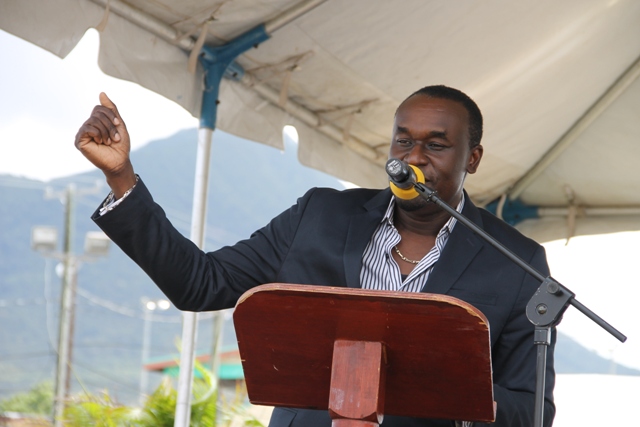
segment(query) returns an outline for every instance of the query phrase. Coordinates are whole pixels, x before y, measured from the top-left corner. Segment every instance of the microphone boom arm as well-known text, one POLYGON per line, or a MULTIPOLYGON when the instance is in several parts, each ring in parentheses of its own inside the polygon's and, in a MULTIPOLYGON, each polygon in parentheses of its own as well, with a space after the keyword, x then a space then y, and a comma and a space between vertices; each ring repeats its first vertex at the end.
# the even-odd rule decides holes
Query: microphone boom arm
MULTIPOLYGON (((427 200, 437 205, 450 214, 486 241, 520 267, 543 284, 546 291, 555 296, 566 294, 570 295, 567 303, 562 305, 560 315, 569 304, 573 305, 580 311, 592 319, 616 338, 622 342, 626 341, 626 337, 582 304, 575 300, 575 294, 551 277, 546 277, 533 267, 471 221, 451 207, 439 198, 436 191, 430 189, 421 183, 417 182, 414 187, 419 194, 427 200)), ((560 321, 556 319, 549 319, 547 315, 542 319, 533 319, 528 315, 530 321, 537 326, 554 326, 560 321)))
POLYGON ((612 335, 621 342, 625 342, 627 337, 575 299, 575 294, 551 277, 546 277, 467 218, 439 198, 436 191, 430 189, 421 182, 413 182, 414 187, 418 194, 426 200, 437 205, 455 218, 532 276, 542 283, 528 303, 526 309, 527 318, 535 326, 534 343, 537 347, 536 384, 534 419, 534 427, 543 427, 545 378, 547 349, 551 342, 551 328, 559 323, 565 310, 572 305, 612 335))

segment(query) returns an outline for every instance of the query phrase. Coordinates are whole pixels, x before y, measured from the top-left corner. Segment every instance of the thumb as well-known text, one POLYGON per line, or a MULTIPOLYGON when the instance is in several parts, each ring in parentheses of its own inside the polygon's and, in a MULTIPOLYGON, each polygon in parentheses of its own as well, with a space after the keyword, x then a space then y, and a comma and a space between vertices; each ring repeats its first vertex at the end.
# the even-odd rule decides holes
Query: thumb
POLYGON ((109 109, 114 113, 115 117, 113 120, 113 123, 116 127, 117 133, 114 137, 116 141, 120 141, 120 134, 126 134, 126 127, 115 104, 111 100, 104 92, 101 92, 99 96, 100 101, 101 105, 109 109))
POLYGON ((119 119, 121 119, 120 115, 116 106, 104 92, 100 92, 99 98, 101 105, 108 108, 114 112, 119 119))
POLYGON ((111 109, 116 107, 115 105, 106 94, 107 93, 102 92, 99 94, 100 104, 111 109))

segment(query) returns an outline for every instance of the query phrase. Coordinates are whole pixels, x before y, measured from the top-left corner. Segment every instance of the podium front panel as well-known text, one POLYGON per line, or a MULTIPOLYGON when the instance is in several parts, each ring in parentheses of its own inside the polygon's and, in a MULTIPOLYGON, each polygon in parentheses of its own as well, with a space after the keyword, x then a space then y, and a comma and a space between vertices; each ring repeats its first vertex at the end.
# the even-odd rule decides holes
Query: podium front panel
POLYGON ((252 289, 241 298, 235 309, 234 322, 250 401, 255 404, 316 409, 328 409, 333 346, 336 339, 381 342, 386 347, 387 367, 384 413, 389 415, 481 421, 492 421, 494 417, 489 325, 483 314, 468 303, 446 295, 405 293, 287 284, 269 284, 252 289))

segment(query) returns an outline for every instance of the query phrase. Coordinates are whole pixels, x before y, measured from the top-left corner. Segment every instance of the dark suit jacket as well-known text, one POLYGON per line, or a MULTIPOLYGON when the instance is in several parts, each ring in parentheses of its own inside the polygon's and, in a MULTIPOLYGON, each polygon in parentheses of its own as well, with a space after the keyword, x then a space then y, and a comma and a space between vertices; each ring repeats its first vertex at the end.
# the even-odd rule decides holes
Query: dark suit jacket
MULTIPOLYGON (((342 191, 313 189, 299 199, 298 203, 275 218, 265 227, 255 232, 249 239, 211 253, 204 253, 172 227, 161 208, 155 203, 141 180, 132 193, 114 210, 101 217, 94 213, 94 220, 154 281, 179 309, 193 311, 213 310, 233 307, 241 294, 257 285, 274 282, 335 286, 360 287, 359 279, 363 252, 387 207, 391 196, 390 191, 361 189, 342 191)), ((462 225, 457 223, 423 291, 450 295, 471 303, 483 312, 490 324, 495 399, 499 405, 495 426, 528 426, 532 424, 534 403, 536 352, 533 343, 533 327, 526 318, 525 306, 540 284, 462 225)), ((462 213, 546 276, 548 272, 544 249, 489 213, 474 206, 468 198, 462 213)), ((326 411, 318 411, 276 408, 270 426, 329 427, 331 423, 326 411)), ((552 395, 554 380, 552 345, 548 358, 545 418, 549 426, 555 412, 552 395)), ((423 420, 386 416, 382 426, 451 426, 451 421, 423 420)))

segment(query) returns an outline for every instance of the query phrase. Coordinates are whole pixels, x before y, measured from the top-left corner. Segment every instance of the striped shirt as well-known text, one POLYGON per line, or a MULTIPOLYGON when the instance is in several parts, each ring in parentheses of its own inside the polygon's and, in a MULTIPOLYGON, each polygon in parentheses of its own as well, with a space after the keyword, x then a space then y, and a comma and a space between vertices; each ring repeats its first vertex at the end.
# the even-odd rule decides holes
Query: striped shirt
MULTIPOLYGON (((419 292, 423 289, 434 266, 440 256, 457 221, 454 217, 451 217, 438 233, 434 247, 424 256, 404 280, 400 273, 400 269, 391 252, 395 246, 400 243, 401 237, 394 225, 393 216, 395 205, 395 198, 392 197, 385 214, 363 253, 363 262, 360 274, 360 281, 362 289, 419 292)), ((464 194, 455 210, 462 211, 464 204, 464 194)))
MULTIPOLYGON (((401 237, 393 222, 393 216, 395 205, 395 200, 393 196, 382 220, 374 233, 363 254, 363 262, 360 277, 360 281, 362 289, 419 292, 423 289, 434 266, 440 256, 457 221, 454 217, 451 217, 438 233, 434 247, 422 258, 407 277, 403 280, 398 265, 392 255, 393 247, 400 243, 401 237)), ((466 421, 456 421, 456 427, 472 427, 474 423, 466 421)), ((461 213, 464 206, 464 194, 455 210, 461 213)))

